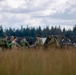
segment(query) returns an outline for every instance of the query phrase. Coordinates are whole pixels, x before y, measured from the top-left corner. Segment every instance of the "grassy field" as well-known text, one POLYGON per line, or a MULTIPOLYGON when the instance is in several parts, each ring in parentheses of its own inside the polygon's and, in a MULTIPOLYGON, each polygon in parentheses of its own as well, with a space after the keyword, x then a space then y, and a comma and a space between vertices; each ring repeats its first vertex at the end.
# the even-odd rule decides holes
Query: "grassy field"
POLYGON ((9 51, 11 50, 4 51, 0 51, 0 75, 76 75, 76 50, 71 48, 72 49, 64 49, 66 50, 62 49, 63 50, 53 48, 51 49, 46 50, 48 51, 41 49, 40 50, 36 49, 37 50, 33 49, 20 50, 16 50, 16 49, 9 51))

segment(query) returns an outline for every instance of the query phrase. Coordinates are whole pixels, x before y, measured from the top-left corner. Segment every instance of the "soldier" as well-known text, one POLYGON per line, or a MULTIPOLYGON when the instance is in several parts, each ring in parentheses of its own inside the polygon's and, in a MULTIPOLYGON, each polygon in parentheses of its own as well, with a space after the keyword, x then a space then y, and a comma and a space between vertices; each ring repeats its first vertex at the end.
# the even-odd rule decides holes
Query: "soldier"
POLYGON ((3 50, 9 47, 6 45, 8 44, 7 39, 8 38, 7 35, 4 35, 4 38, 0 39, 0 46, 2 49, 3 50))
POLYGON ((35 43, 35 46, 42 46, 43 44, 42 40, 39 34, 37 35, 37 39, 35 43))
POLYGON ((59 49, 60 45, 58 36, 55 36, 51 35, 53 36, 48 36, 46 39, 45 43, 44 44, 44 48, 45 48, 58 47, 59 49))
POLYGON ((8 36, 6 34, 4 37, 5 45, 5 47, 8 48, 8 40, 7 42, 8 36))
POLYGON ((49 36, 46 38, 46 40, 44 44, 44 48, 49 48, 53 46, 55 42, 55 39, 53 35, 49 36))
POLYGON ((25 37, 23 37, 20 43, 21 46, 24 47, 28 47, 29 49, 30 46, 28 42, 27 42, 25 37))
POLYGON ((11 36, 9 41, 8 42, 8 46, 11 50, 12 46, 12 41, 14 40, 14 36, 11 36))
POLYGON ((69 48, 67 47, 72 46, 72 44, 71 40, 70 40, 68 35, 65 35, 61 41, 61 47, 69 48))
POLYGON ((58 35, 54 37, 55 41, 56 47, 60 48, 61 47, 60 42, 60 37, 58 35))
POLYGON ((18 43, 17 42, 17 37, 11 36, 9 43, 8 41, 8 46, 10 49, 13 48, 20 47, 18 43))
POLYGON ((19 47, 21 46, 17 43, 17 39, 19 38, 15 37, 14 38, 12 41, 12 47, 14 48, 19 47))

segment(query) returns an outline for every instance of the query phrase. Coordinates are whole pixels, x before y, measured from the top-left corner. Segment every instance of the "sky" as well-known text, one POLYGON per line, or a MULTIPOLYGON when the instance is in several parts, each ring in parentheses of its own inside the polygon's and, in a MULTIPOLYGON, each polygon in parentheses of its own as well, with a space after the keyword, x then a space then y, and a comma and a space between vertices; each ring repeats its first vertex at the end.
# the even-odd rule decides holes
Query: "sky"
POLYGON ((28 24, 28 27, 36 27, 36 28, 40 26, 43 28, 45 28, 47 26, 51 27, 52 26, 61 26, 61 28, 65 27, 67 29, 71 29, 75 26, 76 22, 76 0, 0 0, 0 25, 1 25, 5 28, 11 27, 14 28, 20 28, 22 24, 24 26, 22 27, 27 27, 28 24))

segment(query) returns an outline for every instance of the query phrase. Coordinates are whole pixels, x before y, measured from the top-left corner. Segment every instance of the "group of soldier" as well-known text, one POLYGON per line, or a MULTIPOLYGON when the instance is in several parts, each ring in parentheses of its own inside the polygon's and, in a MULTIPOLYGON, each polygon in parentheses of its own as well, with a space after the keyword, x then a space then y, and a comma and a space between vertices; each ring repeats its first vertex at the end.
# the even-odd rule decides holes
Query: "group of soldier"
POLYGON ((19 47, 17 48, 24 47, 28 48, 31 47, 35 47, 39 45, 42 45, 42 41, 39 34, 38 34, 36 38, 38 39, 36 41, 33 45, 29 46, 31 45, 27 42, 26 37, 23 37, 20 42, 20 44, 17 43, 18 37, 11 36, 10 39, 11 40, 8 40, 8 36, 6 35, 4 35, 4 38, 0 39, 0 47, 2 47, 2 49, 7 48, 11 49, 14 48, 19 47))
MULTIPOLYGON (((52 46, 62 48, 63 46, 67 46, 67 47, 71 45, 72 45, 71 40, 70 39, 66 37, 63 39, 61 37, 57 36, 48 36, 45 41, 43 44, 43 42, 40 35, 38 34, 36 37, 36 42, 35 40, 34 44, 31 45, 27 42, 26 37, 23 37, 20 42, 20 43, 21 44, 17 43, 18 37, 11 36, 10 39, 11 40, 8 40, 8 36, 6 34, 3 39, 0 39, 0 46, 2 49, 6 49, 7 47, 7 49, 18 48, 29 48, 33 47, 37 48, 38 47, 42 47, 47 48, 49 46, 50 48, 50 46, 54 47, 52 46)), ((75 45, 76 47, 76 44, 75 45)))

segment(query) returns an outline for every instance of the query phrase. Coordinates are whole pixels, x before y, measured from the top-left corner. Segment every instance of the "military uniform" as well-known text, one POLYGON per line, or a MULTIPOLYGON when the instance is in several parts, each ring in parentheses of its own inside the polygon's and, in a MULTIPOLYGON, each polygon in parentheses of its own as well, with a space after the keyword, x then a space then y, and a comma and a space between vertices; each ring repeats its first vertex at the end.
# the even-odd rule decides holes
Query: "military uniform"
POLYGON ((44 46, 45 48, 50 47, 60 47, 59 39, 58 36, 48 36, 44 44, 44 46))
POLYGON ((35 43, 35 46, 42 46, 43 44, 41 37, 40 39, 39 37, 35 43))
POLYGON ((20 45, 23 47, 29 47, 30 46, 28 42, 25 40, 21 40, 20 45))
POLYGON ((5 38, 1 38, 0 41, 0 46, 2 49, 7 48, 8 48, 8 43, 6 39, 5 38))
POLYGON ((12 48, 10 47, 12 47, 12 42, 10 41, 8 41, 8 47, 12 48))

